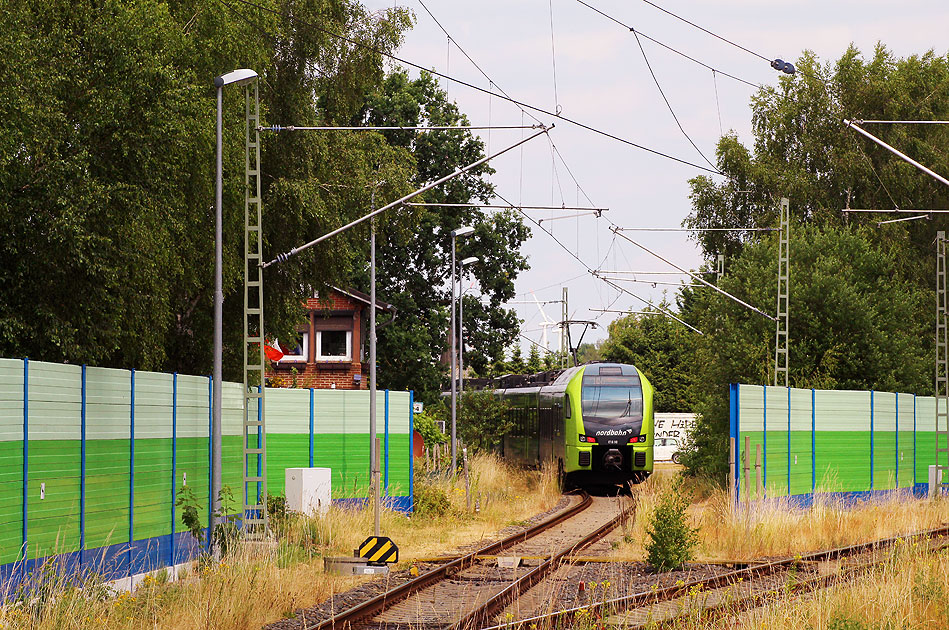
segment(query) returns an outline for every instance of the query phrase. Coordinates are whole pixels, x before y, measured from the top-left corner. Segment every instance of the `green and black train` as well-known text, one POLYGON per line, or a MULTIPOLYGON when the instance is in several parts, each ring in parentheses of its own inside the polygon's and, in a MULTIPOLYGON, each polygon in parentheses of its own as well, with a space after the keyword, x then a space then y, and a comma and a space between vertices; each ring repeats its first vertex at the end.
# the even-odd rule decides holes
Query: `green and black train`
POLYGON ((526 386, 495 389, 495 395, 509 403, 508 416, 514 427, 503 439, 501 447, 504 458, 524 465, 535 466, 547 461, 554 463, 565 480, 578 485, 599 485, 639 483, 645 480, 653 470, 653 388, 647 378, 632 365, 612 363, 592 363, 563 370, 548 382, 536 382, 526 386))

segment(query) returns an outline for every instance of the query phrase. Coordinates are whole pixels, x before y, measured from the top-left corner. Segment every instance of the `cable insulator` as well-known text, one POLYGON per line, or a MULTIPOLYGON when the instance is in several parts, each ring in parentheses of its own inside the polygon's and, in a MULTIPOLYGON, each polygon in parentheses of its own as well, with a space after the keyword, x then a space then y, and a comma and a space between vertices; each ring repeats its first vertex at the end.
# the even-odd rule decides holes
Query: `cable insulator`
POLYGON ((778 58, 771 62, 771 67, 776 70, 783 71, 785 63, 782 59, 778 58))
POLYGON ((782 69, 784 73, 791 75, 795 74, 795 68, 793 64, 789 62, 785 62, 785 63, 782 69))

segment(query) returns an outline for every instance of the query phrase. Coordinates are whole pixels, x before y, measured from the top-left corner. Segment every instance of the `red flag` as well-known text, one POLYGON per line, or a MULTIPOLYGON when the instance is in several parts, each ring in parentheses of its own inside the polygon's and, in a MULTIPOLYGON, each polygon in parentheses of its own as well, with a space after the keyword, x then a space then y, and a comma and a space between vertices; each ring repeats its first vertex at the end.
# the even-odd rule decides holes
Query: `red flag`
POLYGON ((264 344, 264 351, 267 358, 273 361, 279 361, 284 357, 284 353, 278 349, 267 344, 264 344))

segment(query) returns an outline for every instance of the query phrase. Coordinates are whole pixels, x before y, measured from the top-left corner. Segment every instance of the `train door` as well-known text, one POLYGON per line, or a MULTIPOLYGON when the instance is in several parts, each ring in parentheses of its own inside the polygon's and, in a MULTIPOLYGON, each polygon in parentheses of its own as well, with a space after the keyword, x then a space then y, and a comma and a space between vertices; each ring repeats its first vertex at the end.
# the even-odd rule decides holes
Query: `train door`
POLYGON ((540 462, 549 461, 554 459, 553 445, 554 441, 554 421, 553 410, 549 405, 545 406, 543 402, 538 410, 539 420, 539 456, 540 462))

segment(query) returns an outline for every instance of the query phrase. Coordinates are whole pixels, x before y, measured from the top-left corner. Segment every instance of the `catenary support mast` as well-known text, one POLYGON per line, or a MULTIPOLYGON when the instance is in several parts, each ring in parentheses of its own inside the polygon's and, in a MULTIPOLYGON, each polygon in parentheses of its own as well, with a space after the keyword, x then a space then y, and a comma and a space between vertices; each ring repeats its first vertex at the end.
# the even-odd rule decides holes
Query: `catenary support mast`
POLYGON ((244 250, 243 377, 242 465, 243 484, 243 526, 249 535, 260 537, 267 535, 268 519, 266 506, 267 486, 265 405, 264 334, 264 323, 262 249, 262 224, 258 81, 247 86, 245 101, 245 175, 244 250))
POLYGON ((929 490, 940 496, 944 494, 949 486, 949 441, 949 404, 949 318, 947 296, 946 254, 947 244, 945 231, 938 231, 936 240, 937 254, 936 285, 937 300, 936 317, 936 373, 935 377, 936 393, 936 409, 935 426, 937 439, 936 450, 936 487, 929 490))
POLYGON ((789 317, 788 313, 789 307, 789 200, 781 197, 780 204, 780 228, 778 260, 777 309, 774 382, 775 386, 788 387, 789 343, 788 337, 789 317))

